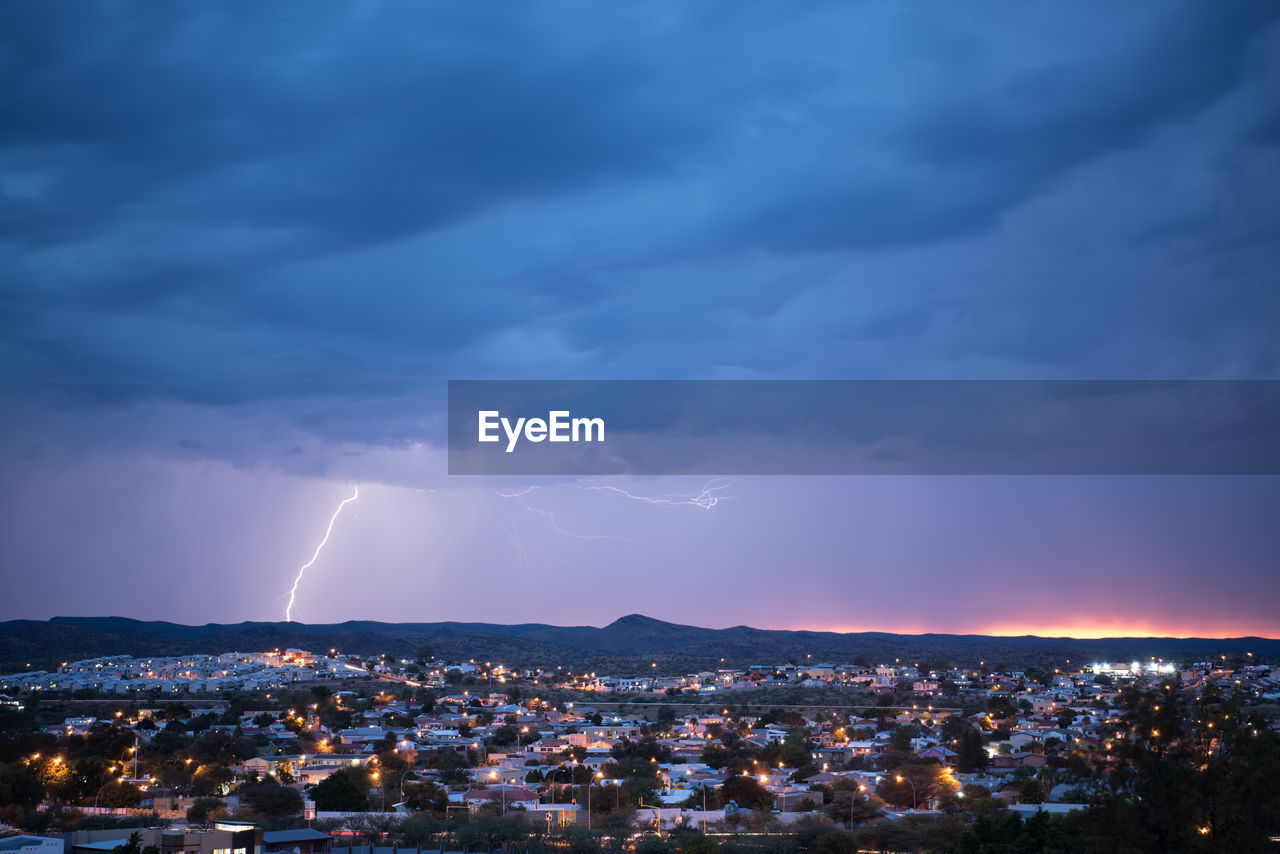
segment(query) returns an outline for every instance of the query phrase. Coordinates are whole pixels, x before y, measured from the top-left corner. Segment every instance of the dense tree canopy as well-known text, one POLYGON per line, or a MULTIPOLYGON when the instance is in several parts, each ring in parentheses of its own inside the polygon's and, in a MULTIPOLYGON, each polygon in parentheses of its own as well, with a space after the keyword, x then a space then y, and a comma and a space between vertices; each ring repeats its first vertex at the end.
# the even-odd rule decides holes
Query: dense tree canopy
POLYGON ((367 775, 361 768, 345 768, 337 771, 310 789, 310 795, 318 811, 365 811, 369 809, 367 790, 367 775))

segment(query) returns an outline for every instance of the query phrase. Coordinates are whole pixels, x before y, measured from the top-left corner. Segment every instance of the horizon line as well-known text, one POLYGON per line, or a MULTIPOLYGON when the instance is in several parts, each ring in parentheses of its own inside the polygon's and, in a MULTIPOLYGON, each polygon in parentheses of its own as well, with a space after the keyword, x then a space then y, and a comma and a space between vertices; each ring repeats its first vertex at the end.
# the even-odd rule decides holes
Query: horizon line
POLYGON ((582 624, 566 625, 533 621, 501 622, 479 619, 392 620, 367 617, 354 617, 335 622, 286 621, 267 619, 226 622, 187 623, 173 620, 132 617, 121 615, 56 615, 46 618, 13 617, 0 620, 0 625, 11 623, 53 623, 59 620, 125 620, 141 623, 158 623, 195 628, 211 626, 264 625, 289 626, 339 626, 349 623, 379 623, 387 625, 432 624, 476 624, 498 626, 537 625, 563 629, 584 628, 600 630, 629 617, 638 617, 664 624, 715 631, 743 628, 765 632, 807 632, 842 636, 876 634, 905 637, 938 636, 1002 638, 1008 639, 1029 638, 1044 640, 1210 640, 1233 641, 1247 640, 1280 641, 1280 637, 1261 634, 1184 634, 1179 629, 1167 634, 1149 630, 1145 633, 1125 633, 1142 631, 1131 627, 1120 628, 1118 634, 1102 633, 1100 629, 1086 629, 1080 634, 1073 634, 1071 629, 1062 626, 1030 627, 999 627, 986 630, 948 631, 938 630, 795 626, 768 628, 741 623, 719 626, 676 622, 634 612, 619 616, 601 625, 582 624))

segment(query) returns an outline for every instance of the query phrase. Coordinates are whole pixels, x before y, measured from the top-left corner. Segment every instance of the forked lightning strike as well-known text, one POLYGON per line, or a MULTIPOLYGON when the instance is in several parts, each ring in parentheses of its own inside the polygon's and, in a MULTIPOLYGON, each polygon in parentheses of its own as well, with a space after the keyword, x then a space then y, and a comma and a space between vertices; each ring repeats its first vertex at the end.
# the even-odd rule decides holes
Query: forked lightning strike
MULTIPOLYGON (((652 504, 686 505, 709 511, 732 496, 726 494, 730 484, 727 480, 707 482, 698 493, 690 494, 671 493, 657 496, 640 495, 614 485, 595 485, 565 484, 564 487, 584 491, 607 492, 626 499, 652 504)), ((614 541, 623 543, 636 541, 608 534, 589 534, 572 531, 563 527, 552 512, 525 501, 527 496, 542 487, 536 485, 513 491, 492 490, 493 494, 505 500, 514 501, 527 511, 545 519, 554 530, 567 537, 578 540, 614 541)), ((505 525, 500 523, 482 492, 481 500, 490 519, 510 539, 522 565, 527 561, 528 555, 520 539, 516 523, 509 513, 502 511, 507 521, 505 525)))
POLYGON ((315 563, 330 537, 337 519, 346 505, 358 499, 359 491, 356 485, 352 496, 344 500, 339 504, 331 518, 324 536, 322 540, 317 547, 311 559, 300 567, 289 594, 289 600, 286 606, 285 622, 291 622, 291 610, 295 600, 297 588, 306 570, 315 563))
POLYGON ((528 511, 542 517, 548 521, 552 528, 561 534, 571 538, 583 540, 614 540, 622 542, 627 542, 622 538, 608 534, 586 534, 578 533, 568 530, 561 526, 552 512, 532 505, 525 501, 524 497, 539 487, 531 486, 517 492, 505 492, 498 490, 493 490, 497 496, 508 500, 514 500, 528 511))
POLYGON ((704 510, 711 510, 722 500, 730 497, 724 493, 729 487, 728 483, 713 481, 704 486, 699 493, 692 495, 671 494, 654 497, 638 495, 616 486, 608 485, 576 485, 576 489, 610 492, 632 500, 655 504, 692 505, 704 510))

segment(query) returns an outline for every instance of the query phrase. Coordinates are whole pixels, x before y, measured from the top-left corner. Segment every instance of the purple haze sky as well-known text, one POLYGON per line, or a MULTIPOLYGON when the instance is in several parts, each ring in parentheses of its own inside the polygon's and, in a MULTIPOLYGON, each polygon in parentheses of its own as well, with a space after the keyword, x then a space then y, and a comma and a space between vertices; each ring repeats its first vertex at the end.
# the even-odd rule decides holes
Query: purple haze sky
POLYGON ((932 6, 723 3, 612 7, 558 2, 507 8, 286 3, 173 6, 9 4, 0 18, 0 407, 1 619, 110 614, 198 623, 281 619, 294 573, 311 555, 338 501, 362 489, 300 587, 294 617, 312 623, 347 619, 536 621, 600 625, 631 612, 700 625, 927 631, 1280 636, 1280 482, 1264 477, 1061 477, 732 478, 710 510, 682 501, 707 485, 686 479, 484 484, 447 477, 441 446, 447 378, 1280 378, 1280 7, 1270 2, 932 6), (608 484, 666 504, 585 487, 608 484))

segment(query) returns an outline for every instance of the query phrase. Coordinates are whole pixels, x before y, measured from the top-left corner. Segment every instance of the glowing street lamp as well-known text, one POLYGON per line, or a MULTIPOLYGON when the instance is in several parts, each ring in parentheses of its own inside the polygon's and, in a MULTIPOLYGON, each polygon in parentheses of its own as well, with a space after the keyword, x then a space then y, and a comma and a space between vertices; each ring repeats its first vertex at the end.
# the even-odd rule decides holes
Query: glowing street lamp
POLYGON ((592 814, 591 813, 591 799, 592 791, 596 779, 603 779, 603 772, 596 772, 591 780, 589 780, 587 788, 588 788, 587 796, 588 804, 587 829, 590 831, 592 814))
POLYGON ((917 792, 916 787, 913 781, 900 775, 896 775, 895 780, 900 783, 906 781, 910 786, 913 793, 913 811, 915 811, 917 807, 917 792))
MULTIPOLYGON (((100 795, 103 789, 114 780, 109 779, 104 782, 95 795, 95 809, 98 808, 100 795)), ((115 773, 117 769, 113 766, 108 768, 107 775, 109 776, 115 773)))
MULTIPOLYGON (((501 815, 505 816, 505 797, 506 785, 504 780, 501 788, 502 794, 501 811, 501 815)), ((496 771, 492 771, 489 775, 490 780, 496 780, 498 775, 497 775, 496 771)))

